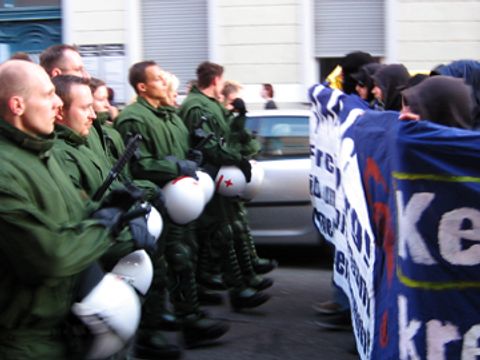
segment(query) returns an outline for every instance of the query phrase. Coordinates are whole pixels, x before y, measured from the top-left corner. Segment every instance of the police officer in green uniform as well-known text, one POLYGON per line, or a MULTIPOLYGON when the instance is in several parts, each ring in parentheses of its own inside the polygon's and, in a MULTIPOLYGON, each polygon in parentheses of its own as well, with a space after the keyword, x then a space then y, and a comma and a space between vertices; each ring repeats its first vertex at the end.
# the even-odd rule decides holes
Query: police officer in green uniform
MULTIPOLYGON (((229 113, 218 101, 223 85, 223 66, 209 62, 204 62, 197 67, 197 86, 193 86, 189 94, 180 107, 180 114, 187 126, 194 141, 202 141, 202 139, 207 138, 203 151, 206 169, 211 173, 213 178, 220 167, 226 165, 236 165, 244 174, 248 182, 251 176, 251 166, 247 159, 234 149, 229 142, 230 133, 229 122, 229 113), (214 136, 208 139, 209 134, 214 136)), ((217 193, 216 192, 198 222, 199 226, 198 237, 201 241, 200 248, 201 255, 206 252, 217 253, 222 263, 222 271, 225 282, 229 289, 230 301, 234 309, 257 307, 266 302, 270 296, 249 286, 242 274, 234 244, 234 239, 232 225, 233 209, 231 200, 217 193)))
POLYGON ((102 80, 97 78, 90 78, 89 83, 93 98, 93 108, 96 114, 96 122, 101 126, 105 139, 106 146, 108 149, 108 153, 116 160, 122 154, 124 147, 124 143, 122 138, 118 131, 114 129, 110 111, 111 106, 108 99, 108 92, 106 83, 102 80))
MULTIPOLYGON (((86 71, 81 55, 76 47, 66 44, 60 44, 58 45, 53 45, 43 51, 40 57, 40 64, 52 79, 61 75, 70 75, 80 77, 90 81, 92 76, 86 71)), ((86 145, 97 154, 99 162, 103 162, 105 167, 111 167, 116 159, 114 154, 109 146, 110 142, 106 140, 109 138, 109 131, 104 128, 101 124, 101 120, 94 119, 93 126, 95 131, 90 131, 87 136, 87 140, 86 145)), ((147 183, 135 183, 147 192, 149 196, 153 196, 156 188, 151 186, 147 183)), ((123 170, 119 177, 124 181, 129 180, 129 173, 123 170)), ((120 147, 120 137, 113 134, 111 138, 115 138, 115 145, 120 147)))
MULTIPOLYGON (((247 259, 242 263, 242 271, 246 277, 250 279, 250 285, 256 286, 262 285, 255 274, 263 274, 272 270, 277 266, 276 260, 263 258, 258 256, 248 222, 247 213, 243 199, 237 198, 232 200, 234 209, 233 216, 233 223, 237 253, 246 253, 238 258, 247 259)), ((230 145, 244 157, 250 159, 254 157, 260 149, 260 144, 245 126, 246 118, 246 107, 242 99, 238 97, 241 87, 236 81, 226 81, 222 90, 223 101, 222 102, 226 109, 231 112, 230 121, 230 145)), ((274 282, 267 279, 263 281, 263 286, 271 285, 274 282)))
MULTIPOLYGON (((100 187, 108 175, 110 168, 104 157, 100 157, 87 146, 87 135, 94 130, 93 125, 96 116, 93 107, 93 97, 91 93, 88 80, 70 75, 59 75, 52 79, 57 93, 63 101, 64 105, 57 116, 55 130, 57 137, 54 153, 61 163, 63 170, 70 178, 75 186, 90 199, 100 187)), ((111 269, 120 258, 133 251, 130 240, 133 234, 124 229, 117 238, 117 244, 108 251, 102 258, 102 265, 107 269, 111 269)), ((162 358, 173 358, 181 355, 178 347, 168 344, 166 339, 156 346, 147 350, 162 358)), ((162 241, 160 239, 156 255, 161 259, 163 252, 162 241)), ((123 184, 117 179, 112 183, 111 188, 124 188, 123 184)), ((155 286, 160 286, 158 279, 159 275, 155 275, 155 286)), ((156 200, 145 195, 145 200, 155 201, 156 200)), ((157 334, 157 338, 161 338, 161 334, 157 334)))
POLYGON ((76 299, 75 290, 80 274, 107 251, 114 241, 110 233, 112 223, 99 220, 87 219, 87 210, 77 191, 63 172, 59 164, 51 154, 54 117, 62 101, 55 95, 54 87, 43 69, 32 63, 15 60, 0 65, 0 125, 0 225, 2 232, 0 243, 0 352, 2 359, 70 359, 74 357, 69 351, 62 331, 73 303, 76 299))
MULTIPOLYGON (((161 101, 165 96, 165 84, 160 67, 154 61, 145 61, 134 64, 129 70, 129 81, 138 95, 136 101, 122 110, 115 123, 115 128, 125 137, 130 133, 139 133, 142 137, 138 155, 130 163, 130 171, 136 179, 148 179, 160 186, 180 176, 189 176, 196 177, 197 163, 199 154, 193 151, 189 152, 189 144, 188 131, 182 121, 177 115, 174 108, 161 105, 161 101), (193 156, 191 161, 187 159, 187 155, 193 156)), ((187 347, 192 347, 204 342, 218 338, 228 331, 229 325, 223 321, 212 320, 199 310, 195 274, 195 264, 196 242, 192 223, 180 226, 166 216, 166 247, 165 251, 171 282, 169 287, 171 299, 177 315, 181 322, 184 340, 187 347)), ((142 324, 148 334, 148 329, 155 329, 154 317, 144 320, 142 324)), ((144 341, 148 341, 147 335, 144 341)))

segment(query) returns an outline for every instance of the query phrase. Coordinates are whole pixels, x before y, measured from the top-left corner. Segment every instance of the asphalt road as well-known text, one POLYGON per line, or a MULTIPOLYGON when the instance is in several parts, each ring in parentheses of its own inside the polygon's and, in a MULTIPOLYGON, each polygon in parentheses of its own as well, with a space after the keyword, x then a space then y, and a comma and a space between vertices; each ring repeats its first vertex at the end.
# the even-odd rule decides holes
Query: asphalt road
POLYGON ((348 332, 321 331, 314 323, 316 316, 311 307, 312 303, 329 299, 331 292, 331 264, 327 256, 315 249, 309 248, 290 249, 286 248, 261 248, 260 253, 272 255, 279 259, 281 266, 269 275, 275 280, 274 286, 267 291, 273 296, 271 300, 257 309, 236 313, 231 310, 227 303, 222 306, 205 307, 213 317, 228 319, 231 323, 231 330, 213 345, 196 349, 186 350, 183 356, 183 360, 243 360, 248 359, 275 360, 279 359, 286 360, 351 360, 359 358, 348 351, 354 347, 353 336, 348 332))

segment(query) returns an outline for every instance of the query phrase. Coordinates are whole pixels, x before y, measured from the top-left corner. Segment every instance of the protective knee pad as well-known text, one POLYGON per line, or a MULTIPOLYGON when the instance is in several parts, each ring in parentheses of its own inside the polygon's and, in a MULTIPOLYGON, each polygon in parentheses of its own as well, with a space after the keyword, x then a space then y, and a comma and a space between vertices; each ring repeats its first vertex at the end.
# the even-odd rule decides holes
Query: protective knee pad
POLYGON ((227 249, 233 241, 233 230, 231 225, 227 223, 222 223, 217 225, 211 233, 209 237, 209 242, 212 247, 216 247, 222 249, 227 249))
POLYGON ((238 219, 234 221, 233 221, 231 225, 233 231, 235 235, 238 233, 243 233, 245 230, 242 222, 238 219))
POLYGON ((167 260, 168 266, 175 272, 179 272, 187 270, 193 270, 193 255, 189 247, 183 244, 179 243, 175 244, 169 246, 166 250, 167 260))
POLYGON ((233 235, 236 242, 239 241, 247 241, 248 233, 248 229, 246 228, 244 223, 239 219, 236 220, 232 222, 233 235))

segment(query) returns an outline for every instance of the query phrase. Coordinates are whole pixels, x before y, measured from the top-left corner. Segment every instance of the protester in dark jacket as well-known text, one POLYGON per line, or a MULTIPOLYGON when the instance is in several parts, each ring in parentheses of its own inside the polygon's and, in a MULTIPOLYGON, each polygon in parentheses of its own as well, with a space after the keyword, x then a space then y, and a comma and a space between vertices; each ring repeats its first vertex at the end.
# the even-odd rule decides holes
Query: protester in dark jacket
POLYGON ((401 108, 401 96, 399 88, 406 85, 410 77, 407 68, 401 64, 391 64, 385 66, 380 69, 372 76, 375 85, 372 91, 377 100, 383 105, 384 110, 392 110, 399 111, 401 108))
POLYGON ((474 122, 471 116, 471 110, 473 106, 470 87, 465 84, 463 80, 444 76, 436 76, 425 80, 420 83, 420 84, 407 89, 402 92, 403 100, 403 105, 401 119, 421 120, 419 119, 429 120, 436 123, 448 126, 469 129, 473 127, 474 122))
POLYGON ((475 129, 480 127, 480 62, 472 60, 458 60, 446 65, 439 65, 432 71, 431 75, 442 75, 455 77, 464 79, 466 84, 472 86, 472 97, 474 104, 472 111, 475 129))
POLYGON ((342 83, 342 89, 346 94, 350 94, 355 93, 356 82, 351 75, 359 70, 362 66, 367 64, 376 62, 374 58, 368 53, 359 51, 355 51, 347 54, 339 63, 342 69, 343 80, 342 83))
POLYGON ((370 63, 363 66, 356 72, 351 75, 356 82, 355 90, 358 95, 363 99, 368 102, 371 108, 375 108, 376 101, 374 96, 372 92, 374 86, 374 82, 372 77, 374 73, 384 66, 386 66, 378 63, 370 63))

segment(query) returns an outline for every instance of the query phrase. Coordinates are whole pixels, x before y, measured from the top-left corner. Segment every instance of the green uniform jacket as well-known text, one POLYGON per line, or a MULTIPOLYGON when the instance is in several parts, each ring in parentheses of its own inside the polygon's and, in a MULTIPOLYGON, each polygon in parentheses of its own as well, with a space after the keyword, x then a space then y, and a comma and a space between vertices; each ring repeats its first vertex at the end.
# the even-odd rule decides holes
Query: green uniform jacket
MULTIPOLYGON (((118 131, 114 129, 112 125, 108 124, 106 121, 109 117, 108 112, 97 113, 97 118, 93 121, 93 125, 87 138, 87 145, 98 157, 98 161, 102 161, 108 173, 121 155, 125 152, 125 146, 122 137, 118 131)), ((118 180, 123 183, 131 183, 145 191, 146 199, 154 198, 157 194, 157 186, 149 181, 143 180, 134 180, 128 166, 125 166, 118 175, 118 180)))
POLYGON ((57 136, 53 150, 54 154, 61 164, 64 171, 69 177, 77 189, 84 190, 87 194, 90 199, 96 191, 101 185, 108 175, 109 169, 108 165, 104 160, 104 156, 99 156, 90 149, 87 145, 87 138, 82 137, 66 126, 55 124, 55 132, 57 136))
POLYGON ((113 125, 107 122, 110 116, 109 112, 100 112, 96 114, 97 118, 94 122, 95 126, 95 130, 100 133, 104 137, 104 146, 113 163, 121 156, 125 149, 125 146, 122 138, 119 132, 114 129, 113 125), (100 125, 100 132, 99 130, 98 125, 100 125))
POLYGON ((218 101, 203 94, 197 87, 193 87, 189 94, 180 107, 179 114, 186 124, 192 136, 195 129, 199 128, 203 129, 206 133, 212 133, 215 135, 202 149, 205 162, 218 166, 227 165, 233 165, 237 163, 241 160, 241 155, 236 149, 232 148, 229 142, 230 136, 230 114, 218 101))
MULTIPOLYGON (((91 150, 86 145, 86 138, 79 135, 68 127, 56 124, 54 129, 57 136, 54 147, 52 150, 55 157, 59 162, 64 172, 70 179, 74 185, 86 199, 90 199, 101 185, 107 176, 110 169, 106 168, 106 164, 91 150)), ((135 250, 130 232, 125 228, 116 239, 116 243, 109 250, 102 259, 102 263, 108 270, 122 257, 135 250)), ((116 179, 109 188, 121 188, 124 186, 116 179)))
POLYGON ((249 130, 245 128, 246 117, 241 115, 236 116, 232 116, 230 119, 230 127, 231 131, 230 140, 231 147, 240 153, 243 157, 247 158, 251 158, 259 152, 260 148, 260 143, 254 138, 249 130))
POLYGON ((0 239, 0 334, 9 334, 0 336, 0 354, 8 358, 9 349, 16 349, 17 359, 30 358, 53 358, 63 346, 60 341, 57 347, 36 352, 37 346, 34 336, 28 346, 29 353, 18 352, 21 347, 15 336, 58 329, 69 311, 74 300, 74 289, 78 274, 101 256, 112 245, 108 230, 95 220, 85 220, 87 215, 84 203, 50 150, 54 141, 29 136, 0 119, 0 206, 0 227, 2 235, 0 239))
POLYGON ((114 123, 115 128, 119 131, 124 139, 130 134, 134 134, 139 133, 142 137, 140 144, 138 155, 130 163, 130 169, 132 174, 135 179, 147 179, 161 186, 174 179, 179 176, 179 170, 175 162, 166 159, 165 156, 174 156, 178 159, 185 159, 189 146, 189 135, 187 129, 173 107, 163 107, 155 108, 148 103, 144 98, 138 97, 136 102, 124 108, 114 123))

